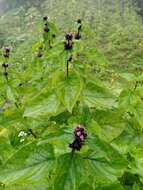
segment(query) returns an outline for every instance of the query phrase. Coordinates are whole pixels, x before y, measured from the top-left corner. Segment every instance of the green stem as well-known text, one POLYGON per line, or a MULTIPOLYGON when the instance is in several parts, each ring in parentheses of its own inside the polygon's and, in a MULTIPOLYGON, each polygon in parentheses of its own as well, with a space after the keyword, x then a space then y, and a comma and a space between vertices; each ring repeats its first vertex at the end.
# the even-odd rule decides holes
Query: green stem
POLYGON ((36 139, 37 137, 35 133, 34 133, 32 129, 29 129, 30 134, 36 139))
POLYGON ((137 80, 135 84, 134 91, 135 91, 138 85, 138 81, 137 80))
POLYGON ((69 60, 67 60, 67 79, 69 75, 69 60))

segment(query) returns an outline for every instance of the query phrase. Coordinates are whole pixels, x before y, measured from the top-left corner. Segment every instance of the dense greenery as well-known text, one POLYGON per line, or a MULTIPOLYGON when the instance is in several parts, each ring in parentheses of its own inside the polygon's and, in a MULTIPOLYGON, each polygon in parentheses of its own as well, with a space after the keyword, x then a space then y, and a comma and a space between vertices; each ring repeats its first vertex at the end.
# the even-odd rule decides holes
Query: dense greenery
POLYGON ((34 1, 24 1, 26 5, 17 4, 17 8, 6 13, 0 20, 1 27, 0 74, 0 185, 0 190, 98 190, 143 190, 143 67, 143 46, 142 37, 143 27, 141 18, 137 16, 129 1, 125 1, 123 5, 112 0, 108 1, 78 1, 74 0, 66 3, 64 0, 51 2, 53 1, 43 1, 40 8, 35 5, 37 1, 27 6, 27 2, 34 1), (50 18, 45 17, 47 11, 50 18))

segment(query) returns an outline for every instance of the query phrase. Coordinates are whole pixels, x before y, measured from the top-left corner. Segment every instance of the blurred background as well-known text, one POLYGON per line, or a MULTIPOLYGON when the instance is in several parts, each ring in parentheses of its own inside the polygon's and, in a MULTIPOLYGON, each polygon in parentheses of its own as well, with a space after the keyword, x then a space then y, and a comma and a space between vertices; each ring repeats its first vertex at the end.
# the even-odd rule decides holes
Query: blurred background
POLYGON ((43 16, 47 16, 54 22, 55 22, 62 35, 66 31, 72 31, 75 25, 75 21, 79 18, 83 20, 86 31, 88 35, 85 38, 89 37, 88 42, 94 45, 105 54, 105 55, 112 64, 119 64, 121 68, 125 65, 134 65, 135 62, 135 68, 139 65, 141 66, 143 62, 143 54, 142 56, 143 48, 143 26, 142 22, 143 10, 143 0, 69 0, 71 1, 63 0, 0 0, 0 47, 7 46, 11 46, 19 49, 18 54, 23 49, 27 50, 27 55, 31 48, 30 44, 34 43, 41 39, 42 27, 41 23, 43 16))
POLYGON ((27 36, 29 32, 34 30, 35 25, 38 21, 43 15, 47 15, 57 23, 59 27, 63 28, 72 26, 73 21, 78 18, 80 18, 87 22, 91 25, 91 28, 96 29, 100 27, 101 23, 105 23, 106 18, 106 24, 104 27, 108 26, 109 27, 111 23, 118 22, 119 24, 119 16, 123 20, 124 18, 124 22, 128 22, 131 17, 135 16, 134 10, 138 15, 143 15, 143 0, 72 0, 68 1, 64 0, 0 0, 0 46, 3 46, 4 43, 14 43, 18 41, 23 41, 27 36))

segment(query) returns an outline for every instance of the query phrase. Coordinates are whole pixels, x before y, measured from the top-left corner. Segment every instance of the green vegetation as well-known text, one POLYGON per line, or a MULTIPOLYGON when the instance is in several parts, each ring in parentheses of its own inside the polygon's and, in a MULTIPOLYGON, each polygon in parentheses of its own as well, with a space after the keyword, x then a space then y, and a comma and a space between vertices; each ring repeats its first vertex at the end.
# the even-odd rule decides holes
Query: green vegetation
POLYGON ((46 0, 38 4, 41 1, 14 1, 8 4, 0 20, 1 29, 0 46, 0 143, 0 190, 123 190, 143 190, 143 53, 143 43, 142 39, 143 27, 142 20, 135 10, 130 1, 117 1, 73 0, 65 3, 65 0, 46 0))

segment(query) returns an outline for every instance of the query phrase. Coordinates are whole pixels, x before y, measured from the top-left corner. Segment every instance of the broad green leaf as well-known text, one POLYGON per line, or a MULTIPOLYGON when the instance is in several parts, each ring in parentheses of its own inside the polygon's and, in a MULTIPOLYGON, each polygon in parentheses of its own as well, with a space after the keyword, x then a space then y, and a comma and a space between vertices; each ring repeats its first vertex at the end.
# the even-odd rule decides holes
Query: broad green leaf
POLYGON ((1 167, 0 170, 0 181, 8 188, 9 186, 9 189, 14 186, 19 186, 23 187, 27 185, 33 184, 33 186, 32 190, 34 189, 35 190, 34 186, 38 183, 48 186, 47 181, 45 185, 44 183, 45 183, 44 177, 48 177, 52 168, 52 163, 54 159, 54 154, 52 146, 49 144, 38 144, 35 142, 24 145, 22 148, 21 148, 16 151, 13 152, 13 154, 9 155, 9 157, 1 167))
POLYGON ((76 103, 79 98, 80 94, 81 94, 82 86, 83 86, 82 82, 80 78, 76 72, 70 72, 70 69, 69 72, 69 77, 67 78, 63 78, 63 80, 59 82, 58 91, 59 89, 59 94, 61 94, 61 100, 69 112, 72 112, 72 110, 76 103))
POLYGON ((40 102, 35 102, 35 104, 26 108, 24 112, 23 117, 30 117, 35 118, 39 116, 44 116, 46 115, 48 117, 53 116, 57 114, 63 110, 60 110, 61 107, 62 109, 59 99, 56 94, 49 94, 47 98, 44 99, 40 102))
MULTIPOLYGON (((59 157, 55 171, 55 175, 53 179, 53 190, 77 190, 80 185, 80 184, 88 182, 89 176, 93 176, 92 175, 87 169, 88 167, 88 163, 77 154, 68 153, 70 154, 66 154, 59 157)), ((92 184, 91 185, 92 187, 92 184)))
POLYGON ((125 127, 125 123, 118 123, 112 124, 112 123, 110 124, 100 125, 95 121, 94 120, 90 123, 90 127, 89 130, 91 130, 91 132, 97 134, 99 138, 105 141, 110 142, 114 139, 118 137, 123 131, 125 127))
POLYGON ((115 103, 115 101, 113 97, 109 91, 103 87, 90 82, 88 83, 87 83, 85 88, 83 92, 83 102, 90 107, 102 108, 106 108, 113 107, 115 103))
POLYGON ((139 97, 137 96, 136 95, 133 91, 126 89, 128 90, 123 90, 120 95, 119 98, 119 104, 120 108, 124 109, 126 111, 132 111, 132 110, 135 106, 139 100, 139 97))
POLYGON ((130 150, 130 153, 133 159, 131 163, 130 162, 131 171, 134 173, 138 174, 141 181, 142 183, 143 181, 143 148, 142 146, 138 147, 140 146, 136 147, 135 147, 130 150))
POLYGON ((94 171, 94 176, 96 176, 96 182, 99 183, 103 183, 104 180, 104 183, 112 183, 118 180, 118 176, 119 178, 123 173, 127 166, 127 162, 125 158, 116 150, 108 143, 105 142, 101 140, 93 135, 92 139, 88 139, 87 143, 86 143, 91 150, 92 150, 91 152, 87 157, 92 165, 92 168, 94 168, 93 173, 94 171))

